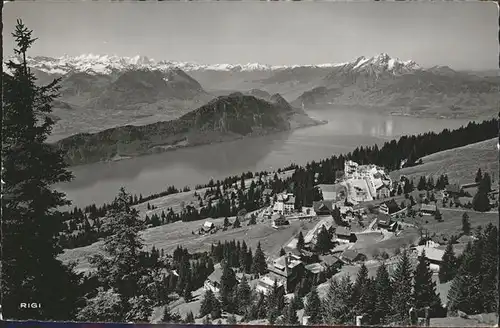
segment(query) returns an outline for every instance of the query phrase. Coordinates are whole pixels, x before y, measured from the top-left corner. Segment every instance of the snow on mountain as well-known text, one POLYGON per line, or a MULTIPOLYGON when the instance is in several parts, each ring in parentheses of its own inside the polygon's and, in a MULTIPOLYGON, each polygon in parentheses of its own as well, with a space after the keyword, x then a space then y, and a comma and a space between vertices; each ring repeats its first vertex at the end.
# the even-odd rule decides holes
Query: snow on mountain
POLYGON ((42 56, 32 57, 28 57, 28 66, 50 74, 56 74, 63 75, 70 72, 85 72, 91 74, 109 74, 115 71, 120 71, 132 69, 147 69, 164 71, 176 68, 186 71, 231 71, 235 72, 248 71, 265 71, 290 69, 302 67, 321 68, 347 68, 355 70, 361 70, 372 69, 390 71, 396 73, 406 73, 420 68, 414 61, 402 61, 397 58, 392 58, 388 55, 383 53, 380 55, 368 58, 360 57, 353 61, 345 63, 331 63, 315 65, 306 65, 274 66, 256 63, 240 64, 200 64, 187 62, 165 61, 166 60, 159 61, 143 56, 127 57, 123 57, 112 55, 100 55, 90 54, 75 56, 63 56, 58 58, 54 58, 42 56))
POLYGON ((368 72, 374 71, 375 73, 387 72, 395 74, 400 74, 409 73, 422 68, 412 60, 407 61, 403 61, 398 58, 391 57, 386 53, 381 53, 379 55, 367 58, 363 56, 359 57, 354 61, 343 65, 344 68, 359 72, 365 71, 368 72))

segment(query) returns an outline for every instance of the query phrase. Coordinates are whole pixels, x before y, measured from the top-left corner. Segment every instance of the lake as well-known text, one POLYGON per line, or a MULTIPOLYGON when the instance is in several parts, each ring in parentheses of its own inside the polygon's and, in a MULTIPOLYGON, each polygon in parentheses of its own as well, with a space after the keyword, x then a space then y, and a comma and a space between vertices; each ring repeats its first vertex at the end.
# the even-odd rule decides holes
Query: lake
POLYGON ((75 176, 73 181, 56 187, 65 192, 74 205, 82 206, 94 203, 98 205, 113 200, 120 187, 125 187, 130 193, 147 195, 160 192, 172 184, 179 188, 187 185, 191 186, 207 183, 210 178, 219 179, 249 171, 275 170, 291 163, 304 164, 313 160, 320 160, 336 154, 347 153, 359 146, 381 145, 386 141, 405 135, 434 131, 438 132, 446 128, 455 129, 468 123, 468 119, 454 119, 420 118, 404 116, 395 116, 367 110, 343 109, 331 109, 308 111, 309 115, 317 119, 328 120, 328 124, 281 133, 263 137, 243 139, 230 142, 188 148, 164 153, 145 156, 114 162, 98 163, 71 168, 75 176))

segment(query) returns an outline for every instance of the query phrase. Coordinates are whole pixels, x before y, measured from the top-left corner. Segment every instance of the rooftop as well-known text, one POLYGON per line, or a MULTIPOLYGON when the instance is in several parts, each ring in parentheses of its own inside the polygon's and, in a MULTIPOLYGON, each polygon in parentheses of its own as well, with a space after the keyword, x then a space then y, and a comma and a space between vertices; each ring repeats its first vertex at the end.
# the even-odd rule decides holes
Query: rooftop
POLYGON ((421 210, 428 211, 436 211, 437 209, 436 205, 428 204, 421 204, 421 210))
POLYGON ((425 250, 425 257, 430 260, 438 261, 442 261, 443 256, 444 254, 444 250, 442 250, 432 247, 427 247, 422 245, 416 247, 417 255, 420 256, 425 250))
POLYGON ((346 236, 350 236, 352 233, 353 232, 349 229, 345 227, 340 226, 336 228, 335 233, 337 235, 346 236))
POLYGON ((305 266, 305 269, 315 274, 325 271, 325 267, 319 263, 313 263, 305 266))
POLYGON ((216 282, 220 282, 223 273, 220 262, 214 266, 214 272, 212 272, 207 279, 210 281, 216 282))

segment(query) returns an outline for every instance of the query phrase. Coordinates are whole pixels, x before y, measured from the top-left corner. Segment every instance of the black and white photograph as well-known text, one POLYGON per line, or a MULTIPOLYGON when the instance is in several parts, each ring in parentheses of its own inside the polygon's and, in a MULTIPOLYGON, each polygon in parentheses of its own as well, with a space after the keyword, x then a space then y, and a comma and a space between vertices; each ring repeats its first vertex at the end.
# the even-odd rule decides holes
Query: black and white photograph
POLYGON ((3 3, 1 199, 1 319, 9 321, 152 324, 413 326, 452 327, 498 326, 499 124, 500 85, 498 5, 494 2, 383 2, 84 1, 19 1, 3 3))

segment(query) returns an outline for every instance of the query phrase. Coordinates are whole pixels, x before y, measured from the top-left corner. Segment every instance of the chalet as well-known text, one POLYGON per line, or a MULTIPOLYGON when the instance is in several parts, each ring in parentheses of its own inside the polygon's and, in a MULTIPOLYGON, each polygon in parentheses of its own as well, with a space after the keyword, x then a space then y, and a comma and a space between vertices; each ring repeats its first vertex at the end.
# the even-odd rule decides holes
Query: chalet
POLYGON ((320 216, 321 215, 331 215, 334 207, 334 202, 332 201, 324 200, 322 201, 317 201, 313 202, 313 209, 316 215, 320 216))
POLYGON ((273 278, 285 280, 287 285, 285 287, 287 291, 292 291, 303 276, 304 272, 304 265, 302 261, 296 259, 288 254, 280 257, 272 262, 272 264, 268 266, 269 276, 273 278))
POLYGON ((445 191, 445 195, 448 197, 457 197, 461 195, 462 191, 461 187, 457 184, 450 184, 446 186, 445 191))
POLYGON ((401 208, 400 207, 394 199, 390 199, 392 200, 385 202, 381 204, 378 211, 384 214, 393 215, 401 211, 401 208))
POLYGON ((336 228, 335 232, 336 240, 341 243, 352 243, 356 242, 357 238, 355 234, 349 229, 345 227, 340 226, 336 228))
POLYGON ((277 285, 278 289, 284 289, 285 283, 286 282, 282 279, 277 279, 273 277, 267 275, 262 277, 258 280, 256 287, 256 291, 258 292, 262 292, 264 295, 268 295, 273 289, 275 282, 277 285))
POLYGON ((323 265, 319 263, 312 263, 304 266, 305 271, 308 275, 314 279, 318 279, 316 278, 319 277, 322 272, 323 274, 326 270, 326 267, 323 265))
POLYGON ((295 198, 293 194, 279 194, 276 201, 273 206, 273 213, 280 214, 289 214, 293 212, 295 208, 295 198))
POLYGON ((475 237, 466 235, 462 235, 460 238, 456 239, 456 243, 461 244, 466 244, 475 240, 475 237))
POLYGON ((208 277, 204 283, 204 289, 206 290, 210 290, 215 293, 218 293, 220 290, 220 283, 223 272, 220 263, 214 266, 214 272, 208 277))
POLYGON ((420 213, 421 213, 424 215, 435 215, 437 211, 437 209, 436 205, 426 204, 422 204, 420 209, 420 213))
POLYGON ((439 249, 434 247, 428 247, 427 245, 424 245, 415 247, 417 257, 418 256, 422 255, 423 252, 425 252, 425 256, 426 258, 429 262, 429 267, 432 271, 437 272, 439 272, 440 266, 441 265, 443 260, 444 250, 439 249))
POLYGON ((321 262, 325 267, 328 270, 336 269, 340 269, 341 268, 343 264, 342 260, 338 257, 334 255, 325 255, 320 258, 321 262))
POLYGON ((367 257, 366 255, 358 252, 354 250, 348 249, 341 255, 341 260, 346 263, 353 264, 359 262, 361 262, 366 261, 367 257))
POLYGON ((395 232, 397 228, 397 222, 392 221, 392 219, 389 215, 385 214, 380 214, 377 219, 377 226, 378 228, 387 230, 393 232, 395 232))
POLYGON ((334 247, 331 251, 332 254, 338 254, 342 253, 346 250, 351 246, 349 243, 342 243, 334 247))
POLYGON ((376 197, 379 198, 386 198, 390 197, 390 190, 388 186, 384 184, 382 184, 376 188, 376 197))
POLYGON ((215 227, 214 223, 209 221, 206 221, 203 225, 201 229, 203 231, 201 232, 207 233, 211 232, 215 227))

